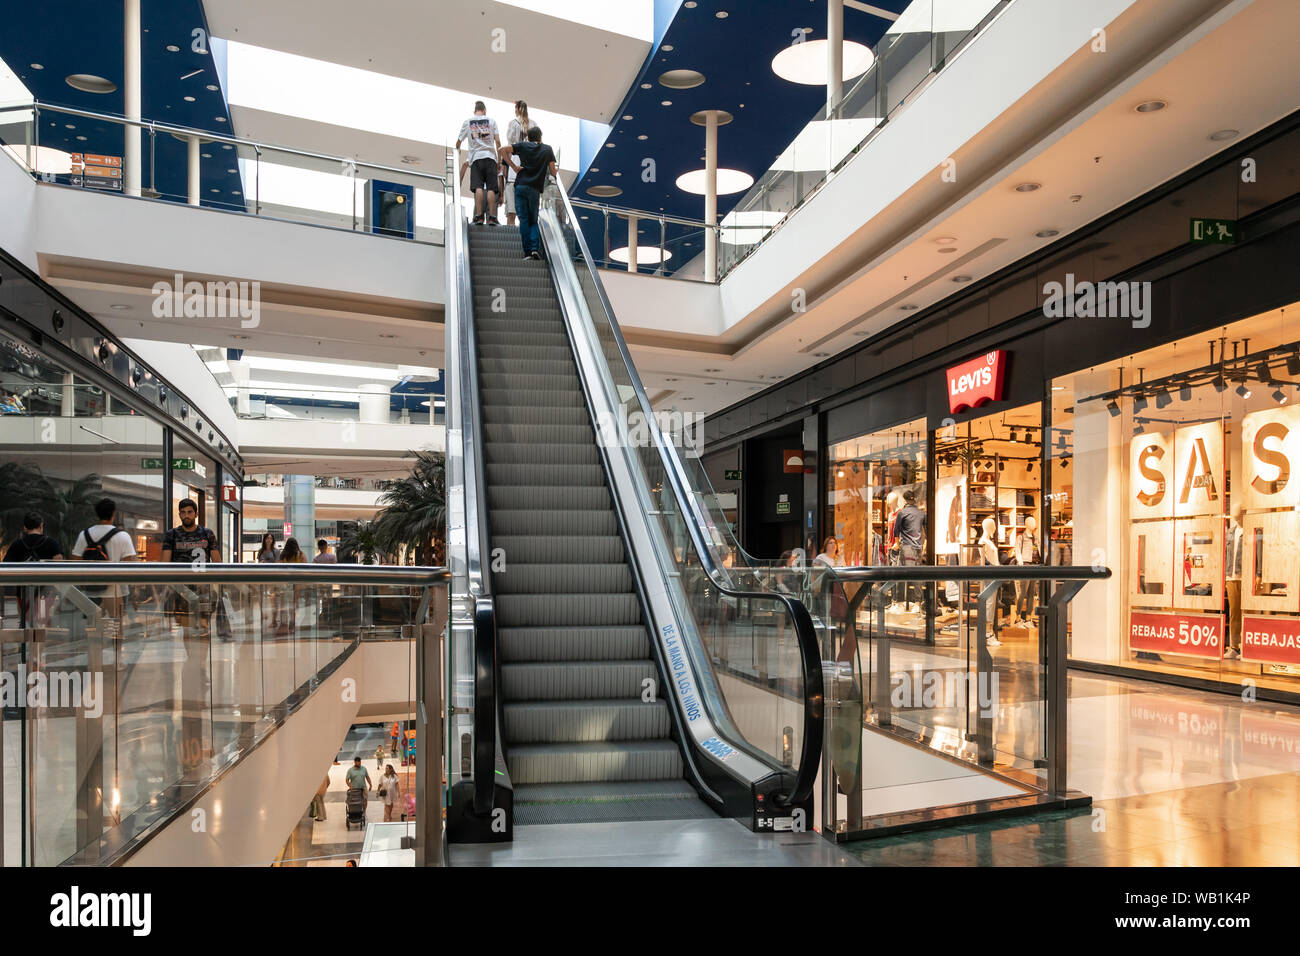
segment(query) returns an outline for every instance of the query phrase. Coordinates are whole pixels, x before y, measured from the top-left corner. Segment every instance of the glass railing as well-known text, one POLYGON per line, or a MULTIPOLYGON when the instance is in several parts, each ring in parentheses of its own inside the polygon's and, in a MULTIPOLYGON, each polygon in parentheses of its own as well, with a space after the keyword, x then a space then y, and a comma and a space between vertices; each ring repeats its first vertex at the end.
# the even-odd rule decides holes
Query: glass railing
POLYGON ((575 211, 560 186, 552 185, 544 196, 543 232, 548 250, 567 247, 580 253, 573 257, 552 257, 562 301, 579 341, 579 365, 600 371, 600 380, 587 384, 597 422, 598 441, 628 475, 620 494, 634 494, 620 505, 626 515, 633 508, 649 518, 650 548, 642 560, 656 562, 679 621, 687 629, 676 646, 677 660, 669 653, 670 680, 677 665, 694 671, 719 736, 771 766, 785 769, 798 778, 786 799, 801 800, 805 783, 810 785, 820 758, 820 741, 809 740, 821 730, 821 672, 806 612, 796 596, 750 589, 737 581, 700 532, 678 473, 668 465, 667 446, 693 446, 695 431, 687 421, 658 420, 653 411, 604 293, 593 261, 582 253, 582 236, 571 228, 575 211), (569 291, 581 299, 566 302, 569 291))
POLYGON ((1087 798, 1068 787, 1067 669, 1070 601, 1088 581, 1109 578, 1109 569, 1064 566, 832 568, 818 563, 789 576, 807 596, 821 635, 823 658, 828 662, 825 772, 823 776, 823 833, 844 835, 870 830, 883 820, 896 824, 899 812, 960 813, 963 805, 977 803, 993 809, 1032 805, 1066 805, 1087 798), (907 767, 879 759, 886 738, 901 738, 924 749, 907 767), (1026 620, 1012 622, 1008 609, 1021 591, 1031 612, 1026 620), (916 789, 926 788, 926 803, 915 804, 916 789))
POLYGON ((716 234, 721 233, 718 226, 710 227, 702 220, 677 217, 580 200, 570 200, 579 224, 589 238, 588 246, 596 265, 601 268, 703 281, 705 277, 706 234, 711 230, 716 234), (637 244, 635 268, 631 264, 630 239, 634 223, 636 228, 637 244))
POLYGON ((990 22, 1011 0, 913 0, 876 45, 870 69, 846 87, 839 103, 829 113, 822 108, 722 220, 718 272, 721 278, 742 261, 795 210, 805 203, 866 145, 873 135, 935 75, 948 63, 955 53, 990 22))
POLYGON ((303 420, 350 421, 368 424, 440 425, 444 423, 443 397, 424 393, 314 387, 298 389, 277 388, 272 392, 262 391, 256 384, 246 387, 223 385, 238 418, 253 420, 293 421, 303 420))
POLYGON ((122 165, 127 132, 138 130, 142 140, 139 196, 269 218, 441 244, 447 176, 414 168, 389 167, 344 157, 258 142, 149 120, 135 121, 110 114, 30 102, 0 107, 0 149, 40 181, 119 194, 134 194, 122 165), (75 131, 82 153, 49 146, 55 128, 66 143, 66 133, 75 131))
POLYGON ((425 640, 443 612, 447 574, 443 569, 178 564, 55 562, 0 565, 4 684, 23 693, 5 696, 3 728, 3 860, 5 865, 116 864, 128 857, 266 738, 366 640, 425 640))

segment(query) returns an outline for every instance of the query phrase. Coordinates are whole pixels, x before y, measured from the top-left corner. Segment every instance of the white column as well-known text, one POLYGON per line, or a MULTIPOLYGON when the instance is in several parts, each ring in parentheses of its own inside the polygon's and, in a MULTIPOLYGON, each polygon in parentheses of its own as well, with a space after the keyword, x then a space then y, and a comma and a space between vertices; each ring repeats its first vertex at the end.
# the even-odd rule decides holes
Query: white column
POLYGON ((363 423, 378 423, 387 424, 390 420, 390 391, 388 386, 381 384, 364 384, 359 387, 359 420, 363 423))
POLYGON ((75 417, 75 400, 74 377, 72 373, 66 371, 63 376, 63 386, 61 396, 61 417, 70 418, 75 417))
POLYGON ((196 136, 190 136, 187 143, 188 157, 188 204, 194 206, 200 205, 201 196, 200 171, 200 138, 196 136))
MULTIPOLYGON (((141 25, 140 0, 124 0, 124 64, 123 68, 124 114, 127 120, 141 120, 141 25)), ((141 131, 139 127, 127 125, 125 129, 125 143, 123 161, 123 186, 125 194, 139 197, 141 190, 141 131)))
POLYGON ((627 218, 628 226, 628 256, 627 271, 635 273, 638 269, 638 237, 637 232, 639 217, 630 214, 627 218))
POLYGON ((843 0, 827 0, 827 37, 828 41, 827 62, 827 90, 826 113, 829 118, 842 99, 843 54, 843 0))
POLYGON ((705 169, 706 173, 705 192, 705 220, 707 227, 705 233, 705 257, 704 269, 706 281, 712 282, 717 280, 717 232, 716 228, 717 218, 717 156, 718 112, 710 109, 706 114, 705 169))

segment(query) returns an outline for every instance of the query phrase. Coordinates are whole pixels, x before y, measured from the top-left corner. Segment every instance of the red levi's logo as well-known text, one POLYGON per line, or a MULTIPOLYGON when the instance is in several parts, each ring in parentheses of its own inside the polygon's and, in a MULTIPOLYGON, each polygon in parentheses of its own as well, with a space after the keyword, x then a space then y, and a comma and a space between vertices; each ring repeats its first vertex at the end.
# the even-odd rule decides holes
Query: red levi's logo
POLYGON ((1007 353, 1003 350, 996 350, 947 370, 948 394, 950 412, 956 413, 965 409, 972 409, 988 402, 1002 400, 1007 353))

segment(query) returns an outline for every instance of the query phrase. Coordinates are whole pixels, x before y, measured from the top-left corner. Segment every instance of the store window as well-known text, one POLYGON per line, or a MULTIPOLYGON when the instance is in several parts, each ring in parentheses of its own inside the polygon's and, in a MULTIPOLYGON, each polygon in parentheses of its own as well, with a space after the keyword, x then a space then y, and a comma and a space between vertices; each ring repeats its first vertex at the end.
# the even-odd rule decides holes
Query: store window
POLYGON ((1063 377, 1053 383, 1053 516, 1066 519, 1076 539, 1075 563, 1106 563, 1116 574, 1110 581, 1086 587, 1073 604, 1072 655, 1076 659, 1149 671, 1239 683, 1248 677, 1261 686, 1294 691, 1300 688, 1300 471, 1300 326, 1292 306, 1226 326, 1217 334, 1198 335, 1143 352, 1129 359, 1063 377))
POLYGON ((178 524, 179 520, 176 510, 180 501, 188 498, 195 501, 198 506, 198 522, 218 534, 217 521, 218 498, 216 482, 217 470, 215 463, 195 446, 184 440, 182 433, 177 432, 173 440, 172 503, 171 526, 178 524))
MULTIPOLYGON (((833 444, 829 449, 829 472, 826 524, 827 536, 834 539, 839 563, 848 566, 874 566, 905 563, 927 563, 928 518, 925 514, 928 496, 927 436, 925 419, 917 420, 833 444), (909 523, 901 538, 895 533, 896 517, 909 503, 923 514, 909 523)), ((826 550, 823 541, 818 549, 826 550)))

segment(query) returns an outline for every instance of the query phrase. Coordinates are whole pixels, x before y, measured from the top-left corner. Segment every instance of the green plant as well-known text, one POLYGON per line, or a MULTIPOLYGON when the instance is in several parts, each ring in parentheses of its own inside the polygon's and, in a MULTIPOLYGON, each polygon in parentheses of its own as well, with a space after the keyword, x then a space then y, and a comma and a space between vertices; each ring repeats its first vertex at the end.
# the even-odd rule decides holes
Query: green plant
POLYGON ((372 564, 377 556, 384 554, 385 550, 375 521, 358 521, 355 525, 346 529, 340 541, 340 551, 353 553, 362 564, 372 564))
POLYGON ((445 457, 442 452, 422 450, 415 452, 416 462, 410 475, 396 482, 381 495, 379 503, 383 509, 374 521, 379 539, 386 550, 397 552, 403 545, 413 552, 416 564, 445 564, 446 493, 445 478, 445 457))
POLYGON ((0 537, 7 546, 21 535, 23 515, 31 511, 38 511, 44 518, 44 533, 59 541, 65 554, 69 554, 79 532, 95 523, 94 505, 103 495, 102 481, 99 475, 92 473, 73 480, 51 479, 37 465, 12 462, 0 464, 0 517, 0 537))

